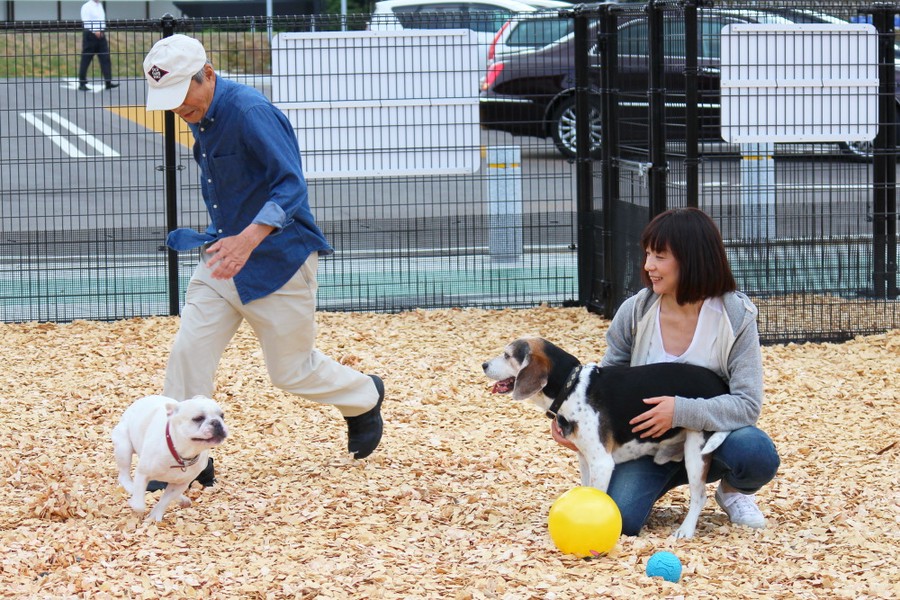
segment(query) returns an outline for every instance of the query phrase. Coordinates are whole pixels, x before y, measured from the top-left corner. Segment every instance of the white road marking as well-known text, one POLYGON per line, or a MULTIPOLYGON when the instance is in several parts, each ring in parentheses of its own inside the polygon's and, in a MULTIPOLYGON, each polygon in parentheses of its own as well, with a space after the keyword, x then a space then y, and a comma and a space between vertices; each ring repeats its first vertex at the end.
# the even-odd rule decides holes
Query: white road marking
POLYGON ((29 112, 23 112, 19 114, 40 132, 48 137, 50 141, 58 146, 63 152, 72 157, 79 158, 89 157, 65 138, 61 132, 50 125, 47 121, 53 122, 63 129, 75 135, 83 142, 97 151, 97 155, 109 158, 119 157, 121 155, 110 147, 100 141, 89 133, 55 112, 43 112, 39 113, 29 112))

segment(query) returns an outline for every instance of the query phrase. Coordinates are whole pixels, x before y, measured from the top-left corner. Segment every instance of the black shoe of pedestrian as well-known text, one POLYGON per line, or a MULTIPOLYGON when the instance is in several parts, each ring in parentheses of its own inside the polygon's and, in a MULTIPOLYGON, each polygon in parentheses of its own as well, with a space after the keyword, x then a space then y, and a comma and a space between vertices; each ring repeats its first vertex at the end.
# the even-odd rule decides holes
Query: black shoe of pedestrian
POLYGON ((89 89, 87 85, 85 84, 81 84, 78 86, 78 90, 81 91, 88 91, 89 89))
POLYGON ((383 382, 379 376, 369 375, 374 383, 379 395, 376 405, 368 411, 355 417, 345 417, 348 427, 348 451, 354 454, 355 459, 367 458, 378 446, 382 437, 383 429, 383 421, 381 413, 381 408, 385 394, 383 382))
MULTIPOLYGON (((216 481, 214 474, 214 465, 213 458, 209 457, 207 465, 204 469, 191 483, 195 482, 199 483, 204 487, 212 487, 216 481)), ((164 489, 167 487, 167 482, 152 480, 147 485, 147 491, 152 492, 164 489)))
POLYGON ((107 82, 104 88, 108 90, 111 89, 117 88, 121 85, 117 83, 107 82))

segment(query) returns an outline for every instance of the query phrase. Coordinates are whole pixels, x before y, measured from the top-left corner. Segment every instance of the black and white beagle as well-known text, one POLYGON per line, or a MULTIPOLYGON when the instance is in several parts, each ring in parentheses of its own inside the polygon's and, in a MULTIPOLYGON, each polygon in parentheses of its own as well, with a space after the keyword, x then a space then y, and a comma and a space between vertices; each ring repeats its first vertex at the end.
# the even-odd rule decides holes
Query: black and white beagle
POLYGON ((677 396, 693 398, 709 398, 730 392, 725 382, 711 370, 692 365, 675 363, 659 363, 636 367, 600 367, 595 364, 582 365, 578 359, 541 337, 519 338, 506 346, 502 355, 483 363, 483 370, 489 378, 494 380, 493 393, 512 393, 514 400, 530 399, 551 418, 555 418, 563 435, 577 447, 582 483, 606 492, 615 464, 650 454, 658 464, 684 460, 689 482, 690 506, 686 518, 674 535, 677 539, 693 537, 700 513, 706 501, 705 483, 712 452, 727 437, 727 432, 713 433, 674 428, 659 438, 641 438, 632 431, 631 419, 650 409, 643 399, 659 396, 677 396))

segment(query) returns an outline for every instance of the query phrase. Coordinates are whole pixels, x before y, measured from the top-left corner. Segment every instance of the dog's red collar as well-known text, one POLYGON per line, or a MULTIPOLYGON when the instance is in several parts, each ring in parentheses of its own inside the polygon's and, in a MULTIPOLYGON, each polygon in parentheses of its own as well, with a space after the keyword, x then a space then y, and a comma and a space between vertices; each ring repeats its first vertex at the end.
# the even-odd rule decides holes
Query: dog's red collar
POLYGON ((171 467, 172 468, 179 468, 183 471, 186 471, 187 467, 194 465, 198 461, 200 454, 190 459, 185 460, 180 456, 174 446, 174 444, 170 435, 169 424, 168 422, 166 423, 165 434, 168 448, 177 463, 178 464, 171 467))

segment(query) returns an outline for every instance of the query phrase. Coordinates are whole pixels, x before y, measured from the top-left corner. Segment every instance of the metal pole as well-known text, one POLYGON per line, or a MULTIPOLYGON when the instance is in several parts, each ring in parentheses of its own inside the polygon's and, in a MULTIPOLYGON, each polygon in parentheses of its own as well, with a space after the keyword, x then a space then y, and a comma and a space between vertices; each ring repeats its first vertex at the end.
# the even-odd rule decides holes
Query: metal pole
POLYGON ((589 61, 588 16, 580 4, 574 11, 574 52, 576 117, 576 174, 577 196, 576 217, 577 223, 578 267, 578 303, 585 307, 588 303, 592 279, 594 247, 591 234, 593 186, 593 177, 591 151, 590 120, 591 105, 589 73, 589 61))
POLYGON ((898 273, 897 256, 897 184, 896 171, 897 161, 898 111, 895 98, 896 86, 893 42, 895 38, 894 15, 898 12, 896 6, 885 4, 872 8, 873 24, 878 32, 879 90, 879 130, 874 144, 873 185, 873 284, 875 297, 894 297, 898 295, 897 277, 898 273))
MULTIPOLYGON (((164 186, 166 202, 166 211, 167 233, 175 230, 178 226, 177 185, 176 174, 177 169, 176 160, 176 140, 175 117, 173 111, 164 111, 164 166, 156 168, 164 171, 164 186)), ((168 248, 167 253, 169 314, 175 316, 179 314, 180 295, 179 280, 178 253, 168 248)), ((161 23, 164 37, 169 37, 174 34, 176 22, 175 18, 170 14, 162 16, 161 23)))
POLYGON ((699 95, 698 91, 699 79, 698 46, 698 0, 687 0, 684 4, 684 12, 686 59, 685 72, 686 129, 685 168, 686 190, 686 205, 690 207, 699 207, 699 95))
POLYGON ((618 133, 618 96, 615 88, 617 60, 617 18, 609 6, 605 5, 600 21, 600 30, 598 45, 602 62, 601 69, 601 99, 602 143, 601 150, 602 212, 603 221, 602 228, 603 279, 599 293, 603 303, 603 315, 607 318, 612 318, 623 286, 618 285, 621 279, 616 271, 612 228, 615 218, 616 203, 619 199, 619 171, 618 156, 619 152, 618 133))
POLYGON ((488 146, 487 151, 487 162, 489 242, 490 255, 493 261, 511 263, 518 261, 523 257, 522 204, 522 183, 521 150, 520 146, 488 146))
POLYGON ((649 12, 650 61, 649 84, 650 150, 649 189, 650 219, 666 210, 667 206, 666 192, 667 178, 665 117, 664 49, 663 30, 664 5, 658 0, 651 0, 645 9, 649 12))

